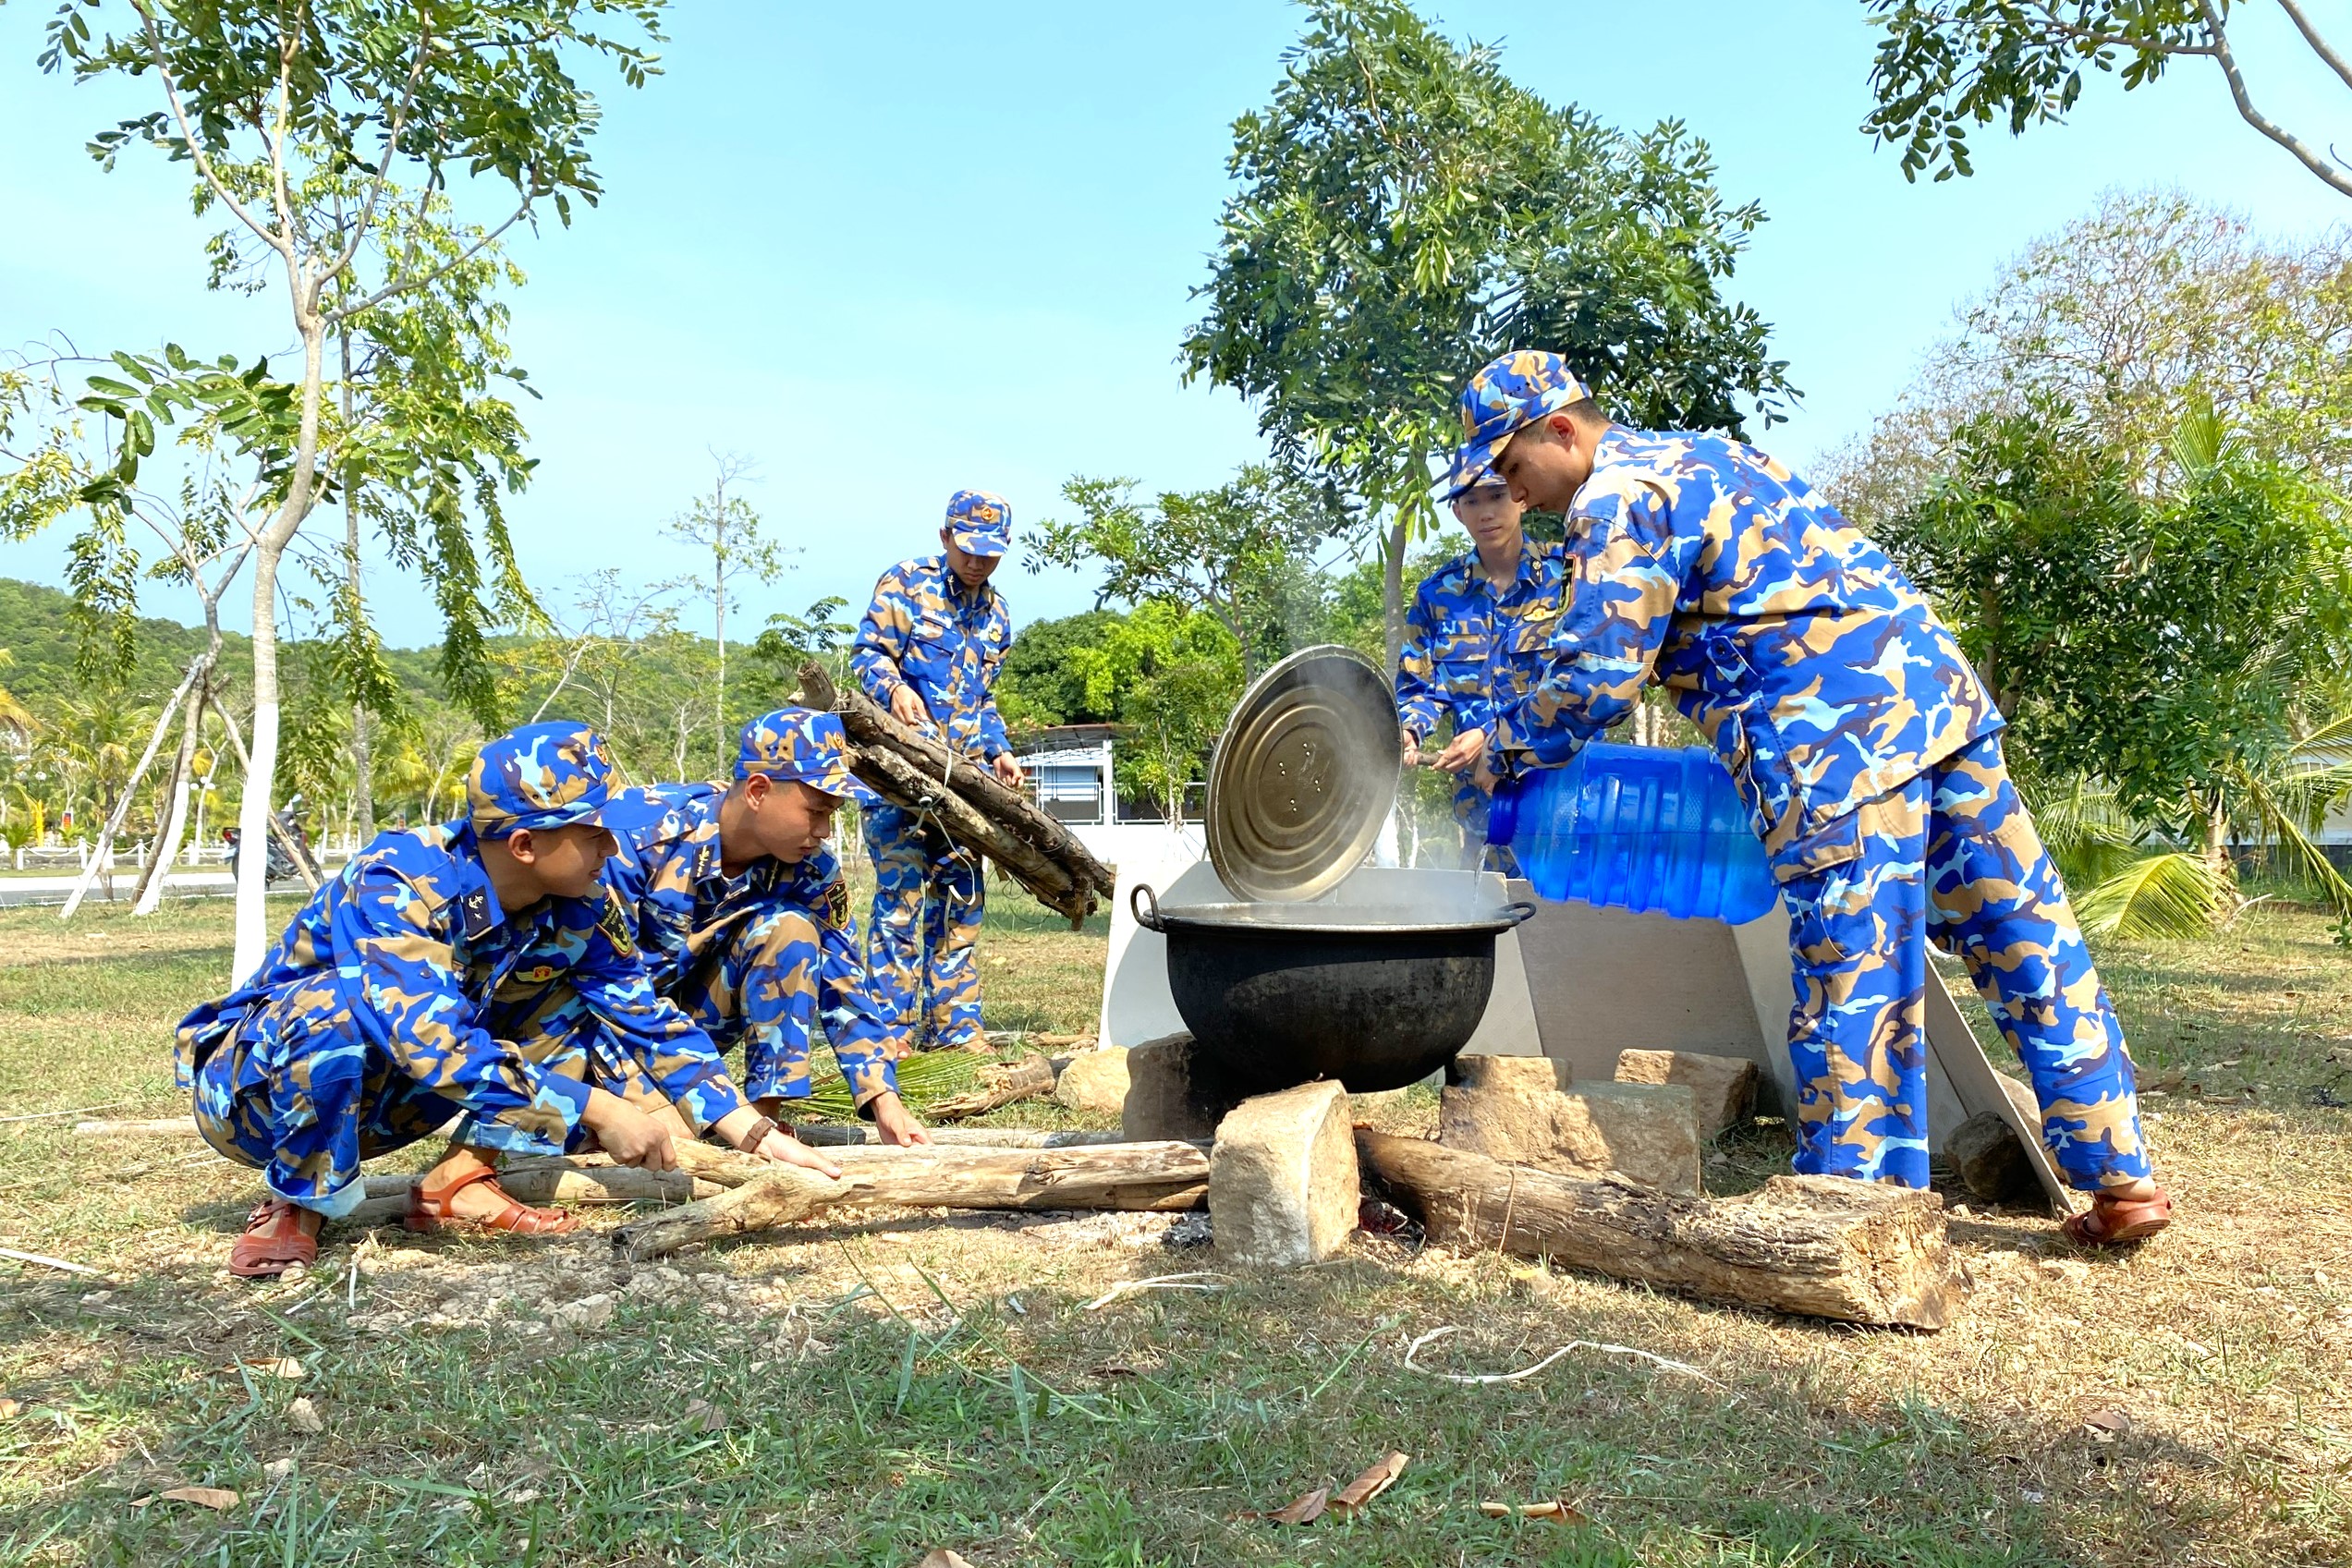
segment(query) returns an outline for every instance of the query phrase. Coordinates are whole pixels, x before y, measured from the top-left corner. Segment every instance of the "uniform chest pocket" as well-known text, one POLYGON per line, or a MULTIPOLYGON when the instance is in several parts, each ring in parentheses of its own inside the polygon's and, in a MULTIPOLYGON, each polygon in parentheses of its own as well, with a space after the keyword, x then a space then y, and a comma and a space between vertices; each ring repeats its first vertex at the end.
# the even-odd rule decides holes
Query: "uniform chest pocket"
POLYGON ((1484 691, 1488 683, 1489 662, 1482 648, 1474 655, 1453 650, 1436 664, 1437 681, 1449 692, 1456 695, 1476 694, 1484 691))
POLYGON ((529 1002, 568 975, 567 966, 542 961, 520 963, 500 979, 492 994, 494 1003, 503 1005, 529 1002))

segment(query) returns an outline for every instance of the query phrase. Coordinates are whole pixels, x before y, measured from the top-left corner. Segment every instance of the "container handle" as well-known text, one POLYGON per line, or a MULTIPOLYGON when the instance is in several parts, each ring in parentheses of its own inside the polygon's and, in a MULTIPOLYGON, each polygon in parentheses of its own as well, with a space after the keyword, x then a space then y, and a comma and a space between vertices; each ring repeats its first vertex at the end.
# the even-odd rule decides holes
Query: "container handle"
POLYGON ((1520 900, 1505 905, 1501 913, 1508 918, 1512 926, 1516 927, 1534 916, 1539 911, 1539 905, 1532 901, 1520 900))
POLYGON ((1160 913, 1155 893, 1149 884, 1139 882, 1130 890, 1130 908, 1139 925, 1148 930, 1164 934, 1167 928, 1160 913), (1148 903, 1150 906, 1148 912, 1138 900, 1148 903))

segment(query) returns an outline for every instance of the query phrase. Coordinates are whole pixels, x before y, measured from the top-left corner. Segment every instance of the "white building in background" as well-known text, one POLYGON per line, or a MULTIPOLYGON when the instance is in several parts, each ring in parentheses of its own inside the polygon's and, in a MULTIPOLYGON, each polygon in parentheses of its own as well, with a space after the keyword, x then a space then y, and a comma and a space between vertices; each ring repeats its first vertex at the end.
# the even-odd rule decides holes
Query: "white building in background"
POLYGON ((1018 743, 1015 755, 1028 777, 1028 791, 1042 811, 1066 825, 1095 857, 1116 869, 1123 859, 1160 865, 1204 855, 1205 843, 1200 824, 1203 785, 1195 783, 1187 792, 1184 825, 1171 825, 1154 802, 1121 803, 1115 784, 1115 728, 1110 725, 1088 724, 1048 728, 1018 743))

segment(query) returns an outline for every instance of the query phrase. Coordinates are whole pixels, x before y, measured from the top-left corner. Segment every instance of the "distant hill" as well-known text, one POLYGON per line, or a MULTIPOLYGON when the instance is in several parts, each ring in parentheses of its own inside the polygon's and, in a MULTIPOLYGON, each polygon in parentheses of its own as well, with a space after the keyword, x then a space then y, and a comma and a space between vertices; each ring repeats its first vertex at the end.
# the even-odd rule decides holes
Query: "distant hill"
MULTIPOLYGON (((76 693, 83 684, 75 669, 79 632, 71 618, 71 598, 62 590, 46 585, 0 577, 0 647, 9 651, 13 664, 0 672, 0 684, 27 702, 49 701, 76 693)), ((129 687, 134 698, 155 700, 173 691, 206 638, 201 628, 158 617, 142 617, 138 623, 138 656, 129 687)), ((441 696, 437 648, 387 650, 387 659, 404 686, 416 692, 441 696)), ((235 683, 250 665, 250 639, 241 633, 224 635, 223 663, 225 677, 235 683)))
MULTIPOLYGON (((0 682, 24 700, 53 700, 75 694, 83 684, 75 669, 79 633, 70 615, 71 597, 55 587, 0 577, 0 645, 12 654, 13 666, 0 673, 0 682)), ((171 692, 205 640, 201 629, 158 617, 142 617, 139 623, 137 666, 130 686, 136 696, 152 698, 171 692)), ((234 664, 250 660, 249 639, 239 635, 225 638, 224 659, 234 664)))

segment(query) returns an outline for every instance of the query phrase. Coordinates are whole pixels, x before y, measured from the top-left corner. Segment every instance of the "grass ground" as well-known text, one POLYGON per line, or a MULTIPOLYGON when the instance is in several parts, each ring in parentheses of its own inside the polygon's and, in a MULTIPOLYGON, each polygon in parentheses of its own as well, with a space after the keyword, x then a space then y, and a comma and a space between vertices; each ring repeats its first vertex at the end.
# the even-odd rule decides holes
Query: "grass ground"
MULTIPOLYGON (((0 1260, 0 1562, 907 1564, 944 1545, 980 1564, 1339 1563, 1973 1564, 2344 1562, 2352 1550, 2352 964, 2312 917, 2264 906, 2212 942, 2106 946, 2103 966, 2151 1084, 2151 1134, 2184 1218, 2159 1244, 2128 1258, 2077 1257, 2034 1215, 1968 1213, 1952 1226, 1979 1288, 1940 1335, 1877 1333, 1698 1306, 1491 1256, 1458 1258, 1364 1237, 1326 1267, 1095 1300, 1115 1281, 1218 1267, 1164 1217, 906 1217, 806 1230, 631 1269, 613 1259, 601 1214, 581 1236, 542 1246, 332 1235, 312 1275, 255 1291, 221 1272, 255 1180, 184 1145, 74 1138, 68 1118, 0 1123, 0 1245, 86 1262, 103 1281, 0 1260), (1356 1520, 1289 1530, 1237 1516, 1350 1476, 1392 1447, 1413 1455, 1401 1481, 1356 1520), (1407 1370, 1403 1345, 1448 1323, 1438 1366, 1507 1371, 1578 1338, 1637 1347, 1696 1366, 1705 1382, 1627 1356, 1582 1351, 1518 1383, 1464 1388, 1407 1370), (1559 1496, 1590 1523, 1496 1521, 1476 1504, 1559 1496), (223 1511, 160 1497, 183 1484, 236 1489, 223 1511)), ((63 930, 49 910, 0 911, 0 1118, 103 1104, 108 1115, 175 1114, 167 1032, 225 969, 225 906, 205 903, 138 922, 109 909, 63 930)), ((1103 939, 1000 897, 981 948, 992 1026, 1075 1031, 1092 1022, 1103 939)), ((1753 1185, 1786 1158, 1781 1128, 1737 1134, 1708 1169, 1718 1191, 1753 1185)), ((1426 1099, 1390 1113, 1427 1121, 1426 1099)))

